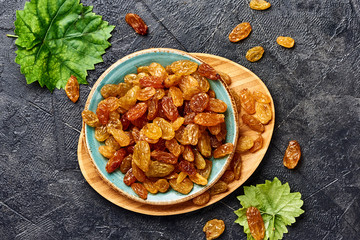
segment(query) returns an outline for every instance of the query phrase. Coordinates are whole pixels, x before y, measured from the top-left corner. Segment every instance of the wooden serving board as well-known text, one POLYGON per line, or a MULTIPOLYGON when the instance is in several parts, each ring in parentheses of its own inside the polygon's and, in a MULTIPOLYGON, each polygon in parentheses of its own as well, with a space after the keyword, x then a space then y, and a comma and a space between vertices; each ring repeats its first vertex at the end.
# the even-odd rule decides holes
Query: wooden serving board
MULTIPOLYGON (((191 200, 186 202, 172 205, 164 205, 162 206, 145 204, 131 200, 113 188, 102 179, 91 159, 86 146, 85 139, 84 128, 82 129, 78 144, 78 159, 81 171, 83 175, 92 188, 109 201, 123 208, 136 212, 149 215, 159 215, 157 216, 174 215, 194 211, 212 204, 222 199, 234 191, 244 183, 254 172, 262 160, 269 146, 274 128, 275 116, 274 106, 272 100, 271 105, 273 113, 273 118, 265 128, 265 131, 262 135, 264 141, 262 149, 254 153, 248 153, 242 154, 242 163, 241 178, 229 184, 229 191, 218 195, 212 196, 210 202, 203 206, 197 206, 193 204, 191 200)), ((214 67, 217 71, 221 71, 230 75, 233 83, 229 86, 237 92, 246 87, 251 91, 258 90, 266 94, 271 97, 270 93, 265 85, 254 73, 242 66, 225 58, 213 55, 200 53, 190 54, 200 59, 214 67)), ((240 131, 240 136, 245 135, 252 136, 254 140, 258 133, 251 130, 240 121, 239 123, 240 131)), ((240 116, 244 113, 240 113, 240 116)))

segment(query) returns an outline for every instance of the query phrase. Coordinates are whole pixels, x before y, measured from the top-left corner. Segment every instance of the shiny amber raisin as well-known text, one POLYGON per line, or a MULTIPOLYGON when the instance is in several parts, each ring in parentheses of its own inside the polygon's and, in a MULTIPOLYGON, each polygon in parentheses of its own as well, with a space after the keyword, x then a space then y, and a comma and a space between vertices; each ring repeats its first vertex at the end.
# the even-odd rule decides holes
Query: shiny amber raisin
POLYGON ((241 117, 244 124, 245 124, 251 129, 258 132, 264 132, 265 130, 265 128, 263 124, 256 118, 250 115, 245 114, 241 117))
POLYGON ((147 101, 148 100, 153 96, 155 95, 156 91, 156 89, 152 87, 146 87, 142 89, 137 93, 137 100, 143 101, 147 101))
POLYGON ((115 171, 121 164, 127 153, 125 149, 119 149, 121 150, 117 150, 114 154, 109 160, 107 163, 105 168, 108 173, 111 173, 115 171))
POLYGON ((127 186, 132 186, 130 185, 136 182, 136 180, 137 180, 132 171, 132 168, 130 168, 126 173, 124 176, 123 180, 124 182, 127 186))
POLYGON ((144 184, 138 183, 135 183, 131 184, 131 187, 136 194, 141 198, 145 200, 147 199, 148 192, 147 189, 142 185, 144 184))
POLYGON ((259 61, 262 57, 264 53, 264 48, 260 46, 255 46, 257 47, 254 47, 248 50, 246 54, 246 58, 248 61, 253 62, 259 61))
POLYGON ((133 160, 139 168, 145 172, 147 172, 149 169, 151 161, 150 158, 150 148, 149 144, 145 141, 138 141, 134 147, 133 160))
POLYGON ((173 62, 170 66, 172 71, 172 72, 176 74, 177 75, 189 75, 196 71, 198 67, 198 64, 189 60, 181 60, 173 62))
POLYGON ((291 48, 293 47, 295 42, 293 38, 289 37, 287 37, 279 36, 276 40, 277 43, 281 46, 282 46, 286 48, 291 48))
POLYGON ((147 26, 141 17, 136 14, 132 13, 127 13, 125 17, 125 21, 135 30, 135 32, 141 35, 146 35, 148 30, 148 28, 147 26))
POLYGON ((229 170, 225 171, 225 172, 221 178, 221 180, 228 184, 234 181, 235 177, 235 175, 233 171, 232 170, 229 170))
POLYGON ((230 164, 230 168, 233 170, 234 174, 234 178, 237 180, 239 180, 241 176, 241 172, 242 162, 240 153, 236 152, 235 152, 234 156, 230 164))
POLYGON ((255 109, 256 109, 256 113, 255 113, 254 117, 258 119, 261 123, 266 125, 267 124, 271 121, 272 117, 272 111, 270 105, 271 104, 261 103, 257 103, 255 109))
POLYGON ((139 80, 140 86, 143 88, 147 87, 160 88, 164 88, 163 83, 163 79, 159 77, 153 76, 145 76, 139 80))
POLYGON ((232 42, 237 42, 246 38, 247 38, 252 30, 252 28, 249 22, 245 22, 238 24, 232 31, 229 35, 229 40, 232 42))
POLYGON ((143 128, 144 133, 147 137, 155 140, 161 138, 162 134, 162 130, 161 129, 157 124, 153 123, 147 123, 143 128))
POLYGON ((170 140, 166 140, 165 145, 166 147, 170 152, 171 153, 175 156, 177 157, 181 154, 182 150, 180 145, 175 138, 174 138, 170 140))
POLYGON ((292 169, 296 167, 301 157, 301 149, 299 143, 295 140, 291 140, 293 141, 290 141, 284 155, 283 162, 284 166, 288 168, 288 169, 292 169))
POLYGON ((263 103, 269 103, 271 102, 271 98, 267 95, 259 91, 254 91, 252 94, 253 98, 258 102, 263 103))
POLYGON ((214 150, 213 155, 214 158, 221 158, 232 153, 234 148, 234 147, 232 143, 225 143, 214 150))
POLYGON ((151 152, 151 157, 156 160, 160 162, 162 162, 170 164, 176 164, 178 159, 177 158, 176 156, 171 153, 170 153, 163 151, 159 150, 155 150, 151 152))
POLYGON ((263 219, 259 210, 255 207, 249 207, 246 212, 246 215, 249 229, 252 236, 255 240, 260 240, 264 239, 265 233, 265 228, 263 219))
POLYGON ((201 133, 199 137, 197 147, 201 154, 206 157, 210 157, 211 155, 211 146, 210 137, 207 131, 205 131, 201 133))
POLYGON ((183 105, 183 96, 182 92, 179 88, 175 87, 174 88, 173 86, 169 88, 169 95, 172 99, 173 100, 173 104, 177 107, 179 107, 183 105))
POLYGON ((207 94, 202 92, 203 93, 199 93, 193 96, 190 101, 190 107, 192 111, 197 112, 203 112, 208 106, 210 98, 209 97, 207 94))
POLYGON ((213 112, 222 113, 226 111, 227 110, 227 106, 226 103, 219 99, 211 98, 210 97, 209 104, 206 109, 213 112))
POLYGON ((173 101, 172 98, 166 96, 162 98, 161 103, 162 108, 167 118, 172 121, 175 121, 179 116, 178 110, 176 106, 175 106, 173 101))
POLYGON ((161 179, 157 180, 154 184, 154 185, 158 190, 159 192, 164 193, 167 191, 168 191, 168 190, 170 186, 169 182, 165 179, 161 179))
POLYGON ((104 145, 100 145, 102 146, 99 146, 98 150, 100 154, 106 158, 110 159, 114 154, 115 152, 115 150, 109 146, 104 145))
POLYGON ((203 63, 199 66, 198 71, 198 73, 203 76, 207 78, 212 80, 216 80, 220 79, 220 75, 218 74, 214 68, 209 65, 205 63, 203 63))
POLYGON ((79 84, 77 78, 75 76, 71 75, 71 76, 68 80, 64 88, 67 95, 70 100, 75 103, 78 100, 79 96, 79 84))
POLYGON ((164 177, 168 175, 175 169, 174 165, 161 162, 157 161, 151 161, 149 167, 148 171, 145 172, 146 176, 149 177, 164 177))
POLYGON ((170 186, 176 191, 186 195, 186 194, 190 193, 193 188, 193 183, 189 178, 185 178, 181 183, 177 183, 176 179, 173 179, 169 180, 170 186))
POLYGON ((232 81, 231 77, 226 73, 218 71, 219 76, 220 74, 221 81, 222 79, 224 83, 225 82, 227 86, 231 85, 232 81))
POLYGON ((156 77, 162 80, 162 81, 166 79, 168 75, 165 69, 161 64, 154 62, 148 66, 148 70, 151 75, 152 76, 156 77))
POLYGON ((239 92, 240 102, 241 100, 241 105, 247 113, 252 115, 253 114, 256 112, 255 107, 255 100, 250 92, 247 88, 243 89, 239 92))
POLYGON ((224 120, 225 116, 223 114, 209 113, 199 113, 195 116, 194 121, 195 123, 199 125, 206 126, 214 126, 220 123, 224 122, 224 120))
POLYGON ((213 219, 206 223, 203 229, 203 232, 205 232, 206 238, 206 240, 210 240, 218 238, 224 231, 225 229, 225 224, 223 220, 213 219))
POLYGON ((264 0, 251 0, 249 4, 250 8, 256 10, 266 10, 266 9, 270 8, 271 4, 268 2, 264 0))
POLYGON ((253 139, 249 136, 241 136, 238 141, 238 143, 236 149, 237 151, 241 152, 245 152, 252 148, 254 144, 254 143, 253 139))
POLYGON ((195 160, 195 157, 191 147, 189 145, 185 145, 184 147, 184 151, 182 153, 183 158, 187 161, 192 162, 195 160))
POLYGON ((85 123, 86 124, 91 127, 96 127, 101 125, 97 116, 95 113, 89 110, 85 110, 82 112, 82 116, 83 120, 85 123))
POLYGON ((132 170, 132 172, 136 179, 140 182, 144 182, 146 178, 146 177, 143 171, 138 167, 134 161, 132 161, 132 166, 131 164, 132 170))
POLYGON ((208 203, 209 202, 211 197, 209 192, 207 191, 202 194, 192 199, 192 201, 195 205, 202 206, 208 203))
POLYGON ((209 191, 210 193, 210 195, 216 195, 227 191, 228 189, 228 184, 223 181, 220 180, 212 186, 209 191))
POLYGON ((100 126, 95 128, 95 139, 100 142, 102 142, 106 140, 110 135, 107 131, 107 127, 105 126, 100 126))

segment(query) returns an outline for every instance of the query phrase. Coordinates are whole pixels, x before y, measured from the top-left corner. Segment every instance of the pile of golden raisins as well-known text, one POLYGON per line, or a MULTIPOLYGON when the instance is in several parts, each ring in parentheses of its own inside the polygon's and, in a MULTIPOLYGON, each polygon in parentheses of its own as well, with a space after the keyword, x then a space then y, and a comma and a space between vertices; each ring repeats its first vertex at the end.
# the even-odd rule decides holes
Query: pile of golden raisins
MULTIPOLYGON (((97 149, 107 160, 106 171, 110 173, 118 169, 124 174, 123 180, 126 185, 130 186, 140 198, 147 199, 148 193, 166 192, 170 187, 180 193, 187 194, 192 190, 194 183, 200 185, 207 185, 212 166, 211 158, 221 158, 232 153, 234 149, 233 143, 225 143, 227 133, 224 114, 227 110, 227 104, 221 100, 216 99, 215 92, 210 89, 209 79, 214 80, 227 77, 223 73, 219 74, 210 66, 204 63, 200 65, 188 60, 179 60, 165 67, 155 62, 147 66, 137 67, 137 74, 129 74, 124 77, 124 82, 117 84, 108 84, 103 86, 100 92, 104 99, 98 103, 96 113, 86 109, 82 113, 83 121, 88 125, 95 128, 95 138, 100 142, 105 142, 97 149)), ((219 188, 211 191, 219 192, 219 188)))

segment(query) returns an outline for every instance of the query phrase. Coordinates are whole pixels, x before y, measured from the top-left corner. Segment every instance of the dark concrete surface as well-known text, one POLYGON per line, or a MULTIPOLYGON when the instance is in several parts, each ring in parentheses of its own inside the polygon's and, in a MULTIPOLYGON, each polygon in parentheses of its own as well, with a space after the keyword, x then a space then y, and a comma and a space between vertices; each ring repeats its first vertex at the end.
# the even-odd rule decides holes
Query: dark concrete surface
POLYGON ((120 58, 135 51, 152 47, 168 47, 193 52, 204 52, 226 57, 250 69, 262 79, 272 94, 276 108, 276 124, 273 138, 267 153, 259 167, 244 185, 261 183, 276 176, 283 182, 289 182, 292 191, 301 191, 305 212, 289 230, 283 239, 338 239, 353 240, 360 239, 360 139, 360 2, 356 0, 271 0, 272 7, 266 11, 253 11, 248 6, 248 1, 218 0, 181 0, 177 1, 159 0, 117 0, 81 1, 86 5, 94 5, 94 11, 115 26, 111 40, 112 45, 103 57, 105 62, 97 65, 95 71, 89 71, 89 85, 81 85, 81 98, 75 105, 68 100, 63 90, 56 90, 52 93, 36 84, 27 85, 18 65, 14 62, 16 49, 13 38, 5 37, 14 31, 15 10, 23 9, 25 0, 0 1, 0 157, 0 239, 205 239, 202 229, 205 222, 213 218, 223 219, 226 224, 226 230, 220 239, 247 239, 241 226, 234 223, 236 216, 233 211, 241 206, 235 197, 243 193, 242 187, 218 203, 196 212, 171 217, 153 217, 130 212, 112 204, 95 192, 87 183, 80 172, 77 160, 77 143, 81 127, 81 112, 93 84, 103 71, 120 58), (297 139, 302 147, 303 156, 300 165, 294 171, 282 167, 282 157, 290 139, 297 139), (250 37, 240 43, 230 43, 227 37, 232 28, 242 21, 250 21, 254 29, 250 37), (140 15, 149 26, 149 36, 136 35, 123 19, 127 12, 134 12, 140 15), (259 62, 249 63, 244 56, 248 48, 261 44, 265 49, 264 57, 259 62), (297 41, 294 49, 285 49, 276 44, 275 40, 278 35, 290 35, 297 41))

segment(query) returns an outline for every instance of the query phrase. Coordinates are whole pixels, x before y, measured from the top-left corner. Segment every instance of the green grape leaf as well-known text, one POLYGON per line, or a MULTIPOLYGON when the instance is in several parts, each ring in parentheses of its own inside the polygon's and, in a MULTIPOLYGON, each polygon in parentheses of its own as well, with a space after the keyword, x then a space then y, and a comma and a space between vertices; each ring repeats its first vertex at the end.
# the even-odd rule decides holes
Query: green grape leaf
POLYGON ((300 215, 305 212, 301 209, 303 203, 300 192, 290 193, 290 188, 288 183, 282 184, 279 179, 275 177, 273 182, 266 180, 264 184, 259 184, 255 186, 244 187, 244 195, 239 196, 237 197, 243 207, 234 212, 239 217, 235 222, 244 227, 244 231, 247 235, 247 240, 251 240, 255 239, 251 235, 247 220, 246 213, 248 207, 255 207, 259 209, 263 218, 266 231, 264 239, 277 240, 283 238, 283 234, 288 232, 287 227, 286 226, 295 223, 295 217, 301 216, 300 215))
POLYGON ((86 78, 87 74, 87 70, 93 70, 95 64, 103 61, 101 57, 110 44, 107 40, 111 37, 111 32, 115 27, 102 20, 102 17, 92 12, 92 6, 87 7, 82 5, 79 0, 31 0, 30 2, 26 2, 23 10, 16 10, 15 33, 18 37, 15 43, 19 49, 16 52, 17 56, 15 60, 21 67, 21 73, 25 75, 28 84, 38 81, 41 87, 45 86, 52 91, 56 88, 64 88, 70 76, 72 75, 76 76, 80 84, 87 84, 86 78))

